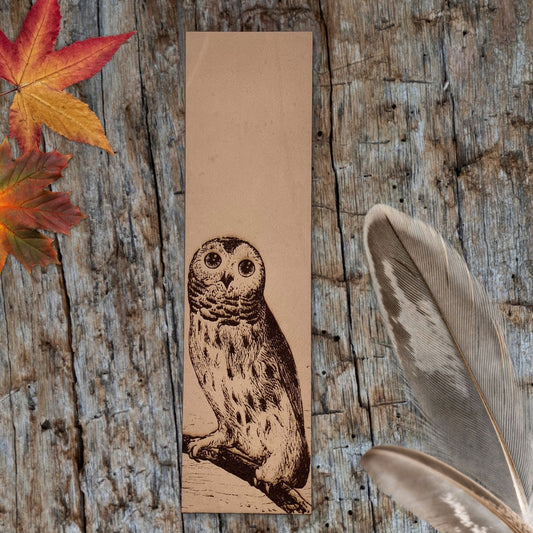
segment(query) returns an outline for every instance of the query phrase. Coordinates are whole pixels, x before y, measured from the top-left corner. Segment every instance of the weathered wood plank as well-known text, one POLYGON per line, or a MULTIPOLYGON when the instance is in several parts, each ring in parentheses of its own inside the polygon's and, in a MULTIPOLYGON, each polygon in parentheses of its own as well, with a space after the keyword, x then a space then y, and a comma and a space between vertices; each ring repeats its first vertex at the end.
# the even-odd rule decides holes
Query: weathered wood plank
MULTIPOLYGON (((108 137, 117 154, 110 158, 89 148, 72 161, 72 172, 76 179, 73 188, 81 193, 80 204, 88 211, 89 224, 81 229, 77 242, 85 252, 70 247, 72 239, 62 243, 63 262, 71 266, 65 276, 69 296, 77 374, 79 412, 84 448, 84 467, 81 473, 85 495, 87 530, 92 531, 179 531, 179 480, 176 413, 174 403, 170 332, 174 325, 167 323, 162 247, 155 170, 148 131, 140 64, 139 39, 135 36, 124 46, 102 73, 84 84, 97 97, 94 107, 106 126, 108 137)), ((73 28, 83 28, 85 37, 92 35, 96 27, 101 35, 121 33, 136 27, 135 3, 99 2, 85 3, 72 11, 73 28), (85 23, 93 19, 94 27, 85 23)))
MULTIPOLYGON (((377 492, 359 465, 360 457, 373 443, 417 444, 418 425, 377 311, 362 247, 361 229, 365 212, 377 202, 391 204, 431 223, 459 250, 510 319, 508 325, 511 354, 533 411, 533 243, 532 137, 533 43, 531 7, 526 0, 470 1, 421 0, 409 3, 386 0, 269 0, 230 2, 219 0, 136 0, 85 2, 60 0, 63 18, 58 46, 91 36, 138 30, 99 75, 68 90, 86 101, 104 122, 115 156, 45 133, 45 146, 75 155, 56 189, 67 190, 88 216, 69 236, 56 238, 63 265, 29 274, 10 258, 0 279, 0 479, 0 530, 5 531, 281 531, 428 532, 433 530, 377 492), (312 31, 314 35, 313 148, 313 514, 309 516, 181 515, 179 470, 184 274, 183 256, 184 186, 184 32, 191 31, 312 31)), ((0 0, 1 29, 14 38, 31 3, 0 0)), ((10 96, 0 99, 5 134, 10 96)))
MULTIPOLYGON (((30 275, 17 262, 9 261, 1 282, 1 332, 0 352, 2 415, 0 427, 0 479, 4 489, 0 498, 0 528, 4 531, 34 531, 38 528, 50 531, 81 531, 84 525, 84 506, 78 471, 81 460, 79 453, 80 436, 77 424, 70 323, 66 311, 68 304, 65 297, 63 274, 61 268, 51 266, 45 273, 37 270, 30 275)), ((2 1, 0 8, 3 29, 10 38, 15 37, 31 2, 10 3, 2 1)), ((8 98, 2 97, 2 116, 7 117, 8 98)), ((7 136, 7 120, 3 119, 4 132, 7 136)))

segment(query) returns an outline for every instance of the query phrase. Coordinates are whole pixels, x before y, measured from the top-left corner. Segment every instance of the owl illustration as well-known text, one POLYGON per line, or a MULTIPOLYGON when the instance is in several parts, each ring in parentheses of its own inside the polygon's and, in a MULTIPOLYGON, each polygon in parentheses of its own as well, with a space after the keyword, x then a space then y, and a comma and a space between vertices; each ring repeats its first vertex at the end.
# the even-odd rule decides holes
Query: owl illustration
POLYGON ((283 482, 295 488, 303 487, 308 479, 310 460, 309 450, 305 434, 302 401, 295 363, 290 347, 264 298, 265 270, 263 261, 258 251, 248 243, 232 236, 208 240, 194 255, 190 264, 188 283, 188 295, 190 310, 189 351, 191 361, 199 383, 218 421, 218 428, 210 434, 192 439, 187 453, 194 459, 201 450, 216 447, 231 447, 237 449, 259 465, 255 472, 255 479, 271 485, 283 482))

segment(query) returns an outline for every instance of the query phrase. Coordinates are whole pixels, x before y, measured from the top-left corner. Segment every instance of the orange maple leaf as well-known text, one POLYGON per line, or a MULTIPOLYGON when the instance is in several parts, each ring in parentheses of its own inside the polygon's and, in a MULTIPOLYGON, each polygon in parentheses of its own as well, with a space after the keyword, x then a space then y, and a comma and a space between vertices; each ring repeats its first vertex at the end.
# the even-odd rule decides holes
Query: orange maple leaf
POLYGON ((44 153, 35 148, 13 161, 9 142, 5 139, 0 145, 0 271, 2 270, 8 255, 12 253, 28 270, 37 265, 46 266, 51 263, 58 263, 57 256, 50 238, 38 232, 38 229, 69 234, 70 227, 77 224, 85 217, 77 207, 71 204, 69 194, 44 190, 48 185, 62 177, 61 173, 71 158, 56 151, 44 153))
POLYGON ((100 71, 118 49, 134 32, 114 36, 94 38, 76 42, 58 51, 53 50, 60 28, 61 15, 58 0, 37 0, 24 21, 21 32, 13 43, 0 30, 0 77, 15 86, 16 93, 11 106, 9 115, 10 137, 15 137, 23 153, 39 144, 42 123, 71 140, 97 146, 113 153, 99 120, 87 105, 64 91, 66 87, 92 76, 100 71))

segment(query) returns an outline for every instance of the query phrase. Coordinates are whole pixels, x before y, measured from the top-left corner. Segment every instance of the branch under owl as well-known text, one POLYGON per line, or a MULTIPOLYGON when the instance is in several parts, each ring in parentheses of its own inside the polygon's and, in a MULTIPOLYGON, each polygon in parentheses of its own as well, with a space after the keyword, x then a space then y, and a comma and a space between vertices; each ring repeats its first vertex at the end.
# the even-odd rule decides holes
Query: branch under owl
MULTIPOLYGON (((292 514, 306 514, 311 512, 311 505, 300 494, 297 490, 291 487, 285 481, 274 485, 260 481, 255 478, 255 472, 260 465, 236 450, 221 447, 201 450, 195 459, 206 460, 247 482, 262 492, 274 503, 287 513, 292 514)), ((184 453, 188 453, 189 445, 193 437, 189 435, 183 435, 183 441, 182 448, 184 453)))

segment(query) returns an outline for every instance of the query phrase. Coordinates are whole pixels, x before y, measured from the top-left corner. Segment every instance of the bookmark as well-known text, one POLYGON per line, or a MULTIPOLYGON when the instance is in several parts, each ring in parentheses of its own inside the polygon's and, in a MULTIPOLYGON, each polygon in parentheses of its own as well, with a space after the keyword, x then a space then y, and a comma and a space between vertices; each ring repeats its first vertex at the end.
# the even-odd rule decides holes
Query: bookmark
POLYGON ((311 507, 310 445, 311 441, 311 298, 311 145, 312 33, 187 33, 186 47, 186 296, 183 413, 182 510, 189 513, 310 513, 311 507))

